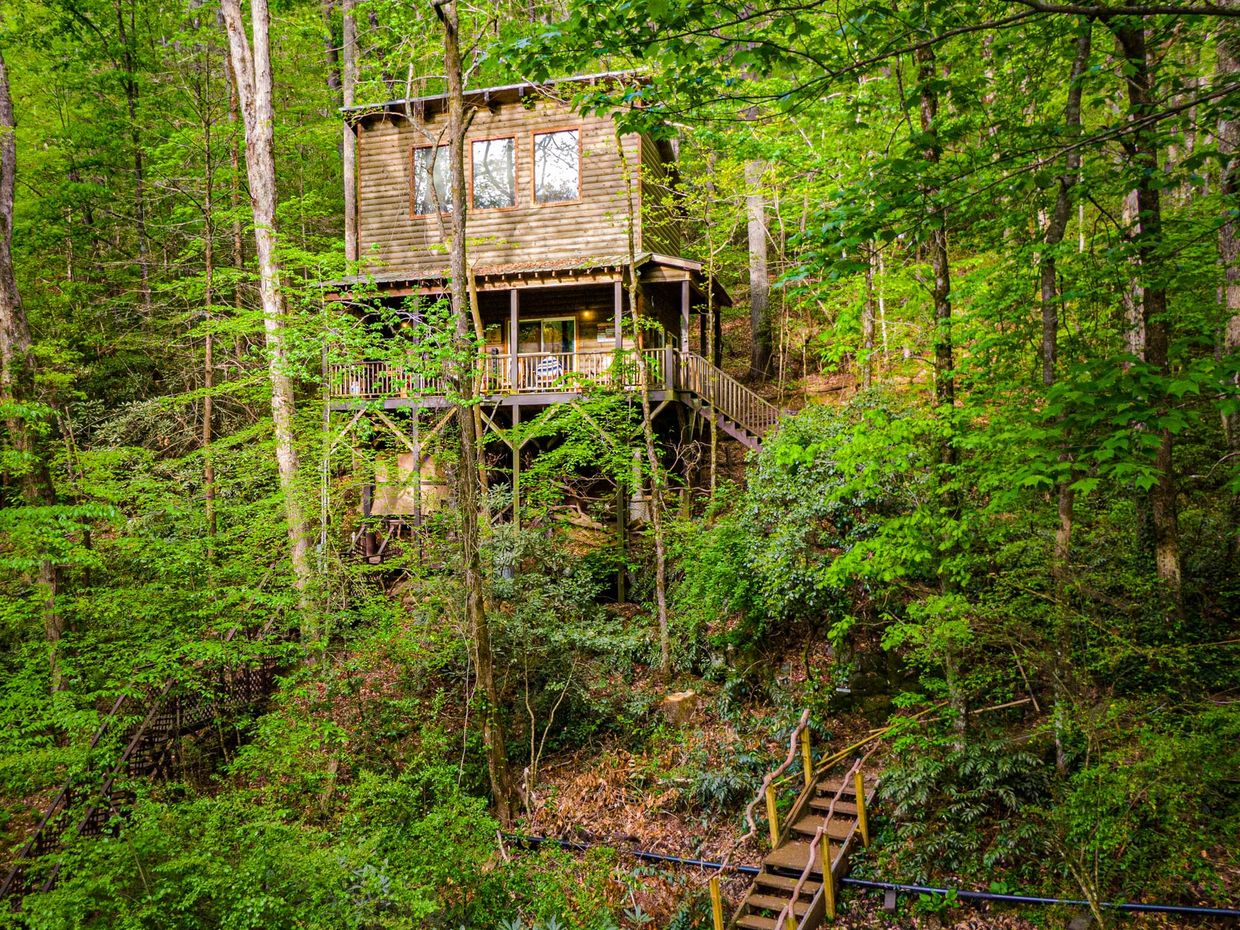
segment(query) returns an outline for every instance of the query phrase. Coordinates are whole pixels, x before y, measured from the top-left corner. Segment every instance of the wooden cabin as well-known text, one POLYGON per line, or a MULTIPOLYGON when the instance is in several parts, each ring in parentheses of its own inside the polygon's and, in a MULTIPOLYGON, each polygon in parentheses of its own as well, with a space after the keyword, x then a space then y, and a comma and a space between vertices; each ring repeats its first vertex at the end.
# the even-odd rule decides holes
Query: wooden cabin
MULTIPOLYGON (((631 280, 637 279, 639 316, 658 325, 643 327, 643 342, 651 374, 652 400, 662 413, 678 404, 692 416, 715 421, 724 433, 753 448, 774 424, 778 411, 719 369, 719 308, 731 305, 726 291, 706 276, 700 263, 677 256, 681 241, 675 186, 674 146, 640 134, 618 135, 613 119, 576 112, 571 97, 592 83, 634 79, 632 75, 603 74, 534 85, 518 84, 467 91, 466 165, 468 254, 485 339, 480 392, 486 398, 488 424, 498 431, 556 404, 572 401, 599 382, 635 390, 634 339, 628 307, 631 280)), ((445 296, 448 286, 447 234, 451 212, 445 96, 428 96, 349 108, 343 113, 355 146, 355 216, 346 219, 354 228, 359 275, 334 283, 333 291, 357 313, 399 308, 407 326, 423 322, 419 307, 445 296)), ((419 413, 447 406, 442 379, 386 362, 358 359, 333 365, 329 377, 332 408, 342 411, 368 409, 411 412, 409 471, 417 481, 419 413)))

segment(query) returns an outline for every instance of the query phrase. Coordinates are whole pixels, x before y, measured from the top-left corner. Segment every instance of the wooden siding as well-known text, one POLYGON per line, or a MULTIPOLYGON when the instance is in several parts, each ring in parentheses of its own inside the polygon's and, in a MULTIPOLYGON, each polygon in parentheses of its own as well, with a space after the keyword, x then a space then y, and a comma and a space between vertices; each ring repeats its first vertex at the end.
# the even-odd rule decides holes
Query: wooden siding
POLYGON ((672 183, 673 175, 660 153, 658 144, 649 136, 641 136, 641 225, 641 250, 677 256, 682 245, 680 226, 672 183))
MULTIPOLYGON (((517 206, 510 208, 469 211, 471 261, 478 267, 517 264, 527 265, 627 257, 628 190, 611 119, 573 114, 567 105, 539 97, 533 108, 514 103, 477 111, 467 138, 466 165, 468 184, 470 141, 510 136, 516 139, 517 206), (581 132, 581 199, 570 203, 539 205, 533 203, 533 133, 574 128, 581 132)), ((446 118, 441 115, 424 125, 399 116, 383 115, 364 119, 358 131, 359 253, 372 273, 407 272, 418 275, 445 273, 447 261, 443 233, 449 222, 447 215, 412 216, 410 190, 411 150, 441 140, 446 118)), ((650 171, 646 148, 636 136, 624 137, 625 158, 632 171, 644 163, 650 171)), ((640 202, 632 207, 639 214, 636 251, 650 250, 640 237, 640 202)), ((657 159, 657 147, 651 144, 649 149, 657 159)))

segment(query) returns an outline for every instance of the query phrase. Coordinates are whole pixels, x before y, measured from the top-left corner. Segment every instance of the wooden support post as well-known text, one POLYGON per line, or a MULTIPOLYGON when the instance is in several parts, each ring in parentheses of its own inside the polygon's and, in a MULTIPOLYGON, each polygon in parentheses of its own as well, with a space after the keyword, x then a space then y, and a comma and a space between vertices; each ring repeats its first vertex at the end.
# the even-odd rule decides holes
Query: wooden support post
POLYGON ((723 905, 719 877, 716 875, 711 877, 709 884, 709 889, 711 902, 713 922, 713 930, 724 930, 723 905))
POLYGON ((699 315, 699 355, 705 359, 707 356, 707 314, 702 311, 699 315))
POLYGON ((713 317, 714 328, 713 353, 712 363, 717 367, 721 367, 723 354, 722 343, 722 324, 720 311, 716 307, 713 317))
POLYGON ((420 409, 417 405, 411 408, 411 440, 413 459, 413 472, 412 477, 414 501, 414 527, 422 527, 422 496, 421 479, 422 455, 420 429, 420 409))
POLYGON ((518 394, 519 364, 518 355, 519 347, 518 343, 519 329, 519 291, 514 288, 510 293, 509 346, 510 353, 509 370, 510 391, 518 394))
POLYGON ((769 828, 771 847, 773 850, 777 847, 779 839, 779 833, 778 812, 776 804, 776 791, 773 784, 769 784, 766 788, 765 793, 765 797, 769 828))
POLYGON ((690 306, 691 296, 690 281, 686 278, 681 285, 681 302, 680 313, 681 317, 680 330, 680 349, 685 352, 689 351, 689 340, 690 306))
POLYGON ((864 846, 869 847, 869 837, 868 822, 865 804, 864 780, 861 771, 859 770, 854 773, 854 785, 856 798, 858 825, 862 838, 864 846))
POLYGON ((823 881, 823 887, 826 909, 826 916, 830 919, 834 920, 836 916, 835 888, 831 865, 830 844, 829 838, 824 834, 821 838, 819 846, 820 865, 823 881))
POLYGON ((800 733, 800 744, 804 775, 805 787, 809 788, 813 781, 813 768, 810 735, 808 726, 800 733))
MULTIPOLYGON (((511 444, 513 460, 512 485, 513 524, 516 531, 520 531, 520 457, 522 442, 515 435, 511 444)), ((514 404, 512 411, 512 424, 515 429, 520 423, 520 404, 514 404)))
POLYGON ((616 338, 613 344, 618 352, 624 345, 624 332, 621 328, 624 323, 624 281, 616 281, 615 290, 615 299, 611 314, 616 333, 616 338))

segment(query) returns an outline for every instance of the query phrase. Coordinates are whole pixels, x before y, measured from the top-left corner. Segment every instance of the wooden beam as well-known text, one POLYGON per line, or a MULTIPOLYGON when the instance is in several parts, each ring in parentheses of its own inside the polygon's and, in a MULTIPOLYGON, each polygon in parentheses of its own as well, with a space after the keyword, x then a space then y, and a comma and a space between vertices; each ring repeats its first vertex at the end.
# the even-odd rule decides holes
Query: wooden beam
POLYGON ((509 326, 510 372, 510 390, 515 393, 518 391, 519 365, 518 360, 519 312, 519 290, 514 288, 510 291, 509 326))
POLYGON ((681 282, 680 321, 680 351, 689 351, 690 292, 690 282, 687 278, 681 282))

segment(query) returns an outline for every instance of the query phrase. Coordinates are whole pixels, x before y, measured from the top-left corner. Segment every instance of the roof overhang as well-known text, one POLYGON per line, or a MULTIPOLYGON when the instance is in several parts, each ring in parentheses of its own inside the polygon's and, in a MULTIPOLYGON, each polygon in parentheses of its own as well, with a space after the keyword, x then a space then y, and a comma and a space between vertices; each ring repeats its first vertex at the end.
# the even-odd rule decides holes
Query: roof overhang
MULTIPOLYGON (((709 302, 717 306, 732 306, 731 298, 720 284, 706 275, 702 263, 687 259, 653 253, 644 253, 631 262, 626 258, 584 259, 554 263, 478 266, 473 269, 476 291, 483 292, 535 288, 595 285, 628 281, 631 269, 636 268, 638 282, 646 285, 671 284, 686 281, 690 284, 692 305, 703 308, 709 302)), ((336 300, 414 296, 436 296, 445 294, 450 286, 450 275, 445 270, 431 273, 385 272, 343 278, 322 283, 330 298, 336 300)))
MULTIPOLYGON (((648 83, 649 79, 636 70, 622 70, 552 79, 539 82, 524 82, 464 91, 465 106, 475 108, 493 108, 505 104, 517 103, 531 97, 564 97, 563 91, 567 89, 571 95, 573 86, 587 87, 596 84, 625 82, 648 83)), ((410 116, 423 120, 446 110, 448 94, 436 94, 340 108, 341 112, 347 122, 355 124, 371 116, 410 116)))

